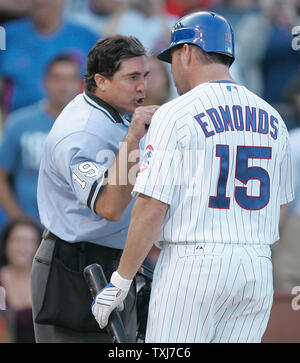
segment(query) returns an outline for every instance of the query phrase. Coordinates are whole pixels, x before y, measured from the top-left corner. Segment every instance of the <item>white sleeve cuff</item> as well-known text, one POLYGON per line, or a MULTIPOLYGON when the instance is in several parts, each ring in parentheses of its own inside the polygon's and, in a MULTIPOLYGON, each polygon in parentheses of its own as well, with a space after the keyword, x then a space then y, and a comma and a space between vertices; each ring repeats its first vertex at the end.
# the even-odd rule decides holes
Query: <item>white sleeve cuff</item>
POLYGON ((114 285, 120 289, 127 291, 128 291, 132 282, 132 280, 128 280, 121 277, 117 271, 116 271, 112 273, 111 280, 110 282, 114 285))

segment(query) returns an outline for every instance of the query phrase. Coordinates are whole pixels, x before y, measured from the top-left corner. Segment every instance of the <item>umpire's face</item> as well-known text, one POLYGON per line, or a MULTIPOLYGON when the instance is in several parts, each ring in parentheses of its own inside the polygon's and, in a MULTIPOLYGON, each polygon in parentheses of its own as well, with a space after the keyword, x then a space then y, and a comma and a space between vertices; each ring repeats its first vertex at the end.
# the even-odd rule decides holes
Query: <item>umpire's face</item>
POLYGON ((149 68, 147 58, 146 56, 139 56, 123 60, 119 69, 110 79, 99 74, 95 74, 95 80, 97 87, 95 94, 112 106, 121 114, 129 114, 133 113, 135 109, 143 104, 145 97, 147 82, 146 80, 149 73, 149 68))

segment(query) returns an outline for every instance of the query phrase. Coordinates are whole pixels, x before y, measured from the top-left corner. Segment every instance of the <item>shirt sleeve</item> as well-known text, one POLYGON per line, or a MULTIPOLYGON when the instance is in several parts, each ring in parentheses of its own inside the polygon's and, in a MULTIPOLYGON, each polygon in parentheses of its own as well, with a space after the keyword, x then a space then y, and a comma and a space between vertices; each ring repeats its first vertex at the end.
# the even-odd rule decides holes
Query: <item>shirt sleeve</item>
POLYGON ((179 145, 176 128, 176 124, 175 120, 169 119, 163 110, 159 109, 154 115, 146 138, 143 156, 140 162, 140 168, 138 172, 136 182, 132 194, 135 198, 140 193, 156 199, 168 204, 171 204, 172 199, 176 185, 180 182, 179 178, 182 161, 182 156, 179 145))
POLYGON ((115 154, 108 146, 107 142, 91 134, 81 132, 79 133, 70 135, 57 145, 55 149, 55 164, 59 172, 72 189, 79 201, 86 205, 95 212, 95 206, 102 187, 105 183, 108 170, 115 158, 115 154))
POLYGON ((291 202, 294 198, 294 178, 293 174, 294 174, 292 159, 291 147, 289 137, 287 133, 284 149, 284 153, 280 168, 280 204, 282 205, 291 202))

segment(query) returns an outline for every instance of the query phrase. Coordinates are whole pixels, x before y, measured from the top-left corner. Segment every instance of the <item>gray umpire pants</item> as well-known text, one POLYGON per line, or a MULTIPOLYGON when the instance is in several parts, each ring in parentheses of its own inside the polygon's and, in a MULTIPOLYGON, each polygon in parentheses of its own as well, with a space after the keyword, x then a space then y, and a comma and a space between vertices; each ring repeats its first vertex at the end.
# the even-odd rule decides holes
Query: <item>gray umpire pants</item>
MULTIPOLYGON (((55 245, 55 241, 48 239, 43 239, 35 255, 32 267, 31 287, 32 297, 33 323, 34 322, 35 339, 37 343, 110 343, 111 341, 109 337, 105 332, 93 333, 82 333, 65 328, 51 325, 47 325, 35 323, 35 319, 42 306, 51 264, 52 257, 55 245)), ((135 342, 136 326, 136 315, 131 313, 130 316, 126 316, 126 311, 121 313, 122 319, 126 321, 125 332, 130 342, 135 342)), ((135 292, 131 289, 127 298, 133 302, 135 298, 135 292)))

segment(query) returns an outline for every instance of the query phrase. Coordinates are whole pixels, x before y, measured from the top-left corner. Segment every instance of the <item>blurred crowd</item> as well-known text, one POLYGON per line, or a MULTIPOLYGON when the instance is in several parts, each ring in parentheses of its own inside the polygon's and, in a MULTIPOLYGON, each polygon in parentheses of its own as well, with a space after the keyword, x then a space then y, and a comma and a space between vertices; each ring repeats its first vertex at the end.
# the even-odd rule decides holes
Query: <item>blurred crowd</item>
POLYGON ((73 97, 84 89, 83 79, 87 54, 98 39, 114 34, 135 35, 152 52, 146 104, 163 104, 177 95, 170 74, 170 67, 156 59, 155 55, 168 44, 172 26, 182 16, 192 11, 212 10, 226 17, 234 28, 236 47, 236 60, 231 69, 233 77, 237 82, 244 85, 273 105, 281 114, 291 135, 291 144, 295 167, 295 200, 283 213, 280 226, 281 240, 273 249, 275 289, 290 293, 293 286, 300 286, 299 260, 300 256, 300 184, 299 179, 300 157, 300 83, 299 52, 291 31, 300 24, 300 0, 0 0, 0 25, 5 29, 5 42, 0 43, 0 231, 0 284, 6 291, 6 310, 0 313, 0 341, 29 342, 34 341, 31 322, 30 279, 31 262, 39 243, 41 230, 36 199, 38 171, 44 141, 58 114, 73 97))

